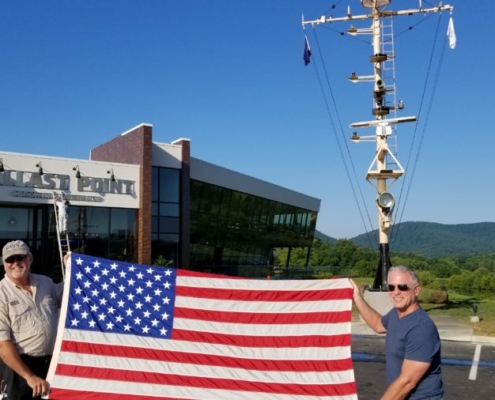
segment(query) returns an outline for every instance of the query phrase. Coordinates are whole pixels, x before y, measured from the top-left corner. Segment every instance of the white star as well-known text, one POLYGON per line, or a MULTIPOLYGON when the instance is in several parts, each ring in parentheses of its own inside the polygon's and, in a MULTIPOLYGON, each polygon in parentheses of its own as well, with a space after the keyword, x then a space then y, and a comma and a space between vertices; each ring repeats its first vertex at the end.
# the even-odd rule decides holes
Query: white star
POLYGON ((141 302, 137 302, 135 305, 136 310, 137 309, 141 309, 143 305, 141 302))
POLYGON ((82 289, 78 287, 78 288, 75 289, 75 294, 80 295, 82 293, 82 289))
POLYGON ((146 326, 142 328, 142 333, 148 333, 150 329, 148 326, 146 326))
POLYGON ((101 321, 104 321, 106 317, 106 315, 102 313, 98 315, 98 319, 101 321))
POLYGON ((146 310, 143 314, 143 315, 145 318, 149 318, 151 314, 150 312, 146 310))
POLYGON ((75 303, 73 306, 74 311, 75 310, 79 310, 81 306, 79 303, 75 303))
POLYGON ((107 301, 107 300, 106 298, 102 298, 99 300, 101 306, 102 305, 106 305, 107 301))
POLYGON ((161 307, 159 304, 155 303, 155 305, 153 307, 154 311, 159 311, 161 307))
POLYGON ((92 320, 92 321, 89 322, 89 326, 92 328, 94 328, 96 324, 96 322, 92 320))
POLYGON ((155 295, 158 296, 160 295, 162 291, 159 289, 155 289, 157 290, 154 290, 155 295))
POLYGON ((152 298, 152 297, 148 295, 144 297, 144 298, 147 303, 151 302, 152 298))
POLYGON ((151 322, 152 326, 154 327, 158 326, 159 322, 156 318, 152 321, 151 322))
POLYGON ((128 300, 132 301, 134 298, 134 294, 130 293, 127 295, 128 300))
POLYGON ((79 272, 76 274, 76 279, 79 280, 81 280, 83 278, 83 274, 79 272))
POLYGON ((87 281, 83 283, 83 285, 85 288, 89 288, 91 286, 91 282, 89 281, 87 281))
POLYGON ((163 300, 163 304, 170 304, 170 299, 167 297, 166 297, 161 300, 163 300))
POLYGON ((93 297, 95 297, 99 295, 99 291, 97 289, 93 289, 95 290, 91 290, 93 291, 91 292, 93 297))
POLYGON ((141 321, 142 320, 138 317, 137 316, 134 320, 135 325, 140 325, 141 321))
POLYGON ((109 272, 106 268, 102 270, 102 275, 104 276, 108 276, 109 272))
POLYGON ((171 286, 170 282, 165 282, 163 285, 165 289, 169 289, 171 286))
POLYGON ((108 290, 109 285, 107 283, 103 283, 102 285, 102 289, 104 290, 108 290))
POLYGON ((124 326, 124 330, 126 331, 130 331, 131 330, 131 326, 127 324, 124 326))
POLYGON ((143 279, 144 275, 140 272, 139 271, 136 275, 138 279, 143 279))
POLYGON ((112 270, 116 270, 118 266, 116 263, 111 264, 110 266, 112 270))
POLYGON ((129 267, 129 271, 134 272, 136 268, 132 265, 129 267))
POLYGON ((113 277, 110 278, 110 283, 113 284, 115 284, 117 282, 117 278, 113 277))
POLYGON ((87 274, 89 274, 91 271, 91 267, 87 266, 84 268, 84 269, 87 274))
POLYGON ((123 300, 119 300, 118 302, 118 306, 120 307, 124 307, 125 303, 123 300))
POLYGON ((85 311, 81 313, 81 317, 82 319, 86 319, 89 314, 85 311))
POLYGON ((108 313, 111 314, 112 314, 116 311, 111 305, 109 309, 108 307, 108 313))
POLYGON ((72 321, 71 319, 71 326, 77 326, 79 322, 77 319, 73 319, 72 321))
POLYGON ((83 262, 83 260, 79 257, 76 261, 77 265, 81 265, 83 262))
POLYGON ((150 274, 154 273, 153 272, 153 267, 152 269, 151 267, 147 269, 147 272, 150 274))
POLYGON ((163 328, 160 330, 160 334, 164 336, 167 334, 167 329, 163 328))
POLYGON ((96 305, 92 305, 90 308, 92 312, 96 312, 98 310, 98 306, 96 305))
POLYGON ((96 282, 98 282, 100 278, 99 275, 95 274, 97 275, 94 275, 93 280, 96 282))
POLYGON ((120 292, 124 292, 125 291, 125 287, 122 285, 121 284, 118 288, 120 292))
POLYGON ((134 281, 132 278, 128 280, 128 286, 134 286, 135 281, 134 281))
POLYGON ((83 296, 83 301, 84 303, 88 303, 90 300, 90 298, 86 296, 84 298, 83 296))
POLYGON ((126 310, 126 315, 128 316, 132 316, 133 312, 133 310, 129 308, 126 310))
POLYGON ((153 281, 152 283, 149 279, 146 283, 146 287, 150 288, 151 286, 152 288, 153 283, 153 281))
POLYGON ((168 320, 169 314, 165 312, 165 313, 162 314, 162 320, 168 320))
POLYGON ((168 269, 164 272, 165 276, 172 276, 172 270, 168 269))
POLYGON ((155 275, 154 278, 155 276, 155 281, 161 281, 161 278, 163 278, 159 275, 155 275))
POLYGON ((124 271, 120 271, 119 274, 121 278, 125 278, 126 276, 126 272, 124 271))
POLYGON ((97 260, 93 262, 94 267, 97 268, 98 268, 100 264, 101 263, 97 260))
POLYGON ((110 322, 106 324, 106 326, 108 330, 112 330, 114 326, 115 325, 111 322, 110 322))
POLYGON ((116 321, 120 323, 121 322, 123 321, 123 317, 120 315, 119 314, 116 318, 116 321))
POLYGON ((139 286, 136 290, 137 295, 138 294, 142 294, 144 289, 140 287, 139 286))

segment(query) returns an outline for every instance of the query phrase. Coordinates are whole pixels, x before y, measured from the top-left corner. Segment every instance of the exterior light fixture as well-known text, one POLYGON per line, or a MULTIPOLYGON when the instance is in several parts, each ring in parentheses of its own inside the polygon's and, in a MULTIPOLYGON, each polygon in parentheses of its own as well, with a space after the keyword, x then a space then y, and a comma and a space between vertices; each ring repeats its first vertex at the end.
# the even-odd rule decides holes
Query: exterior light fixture
POLYGON ((11 214, 11 215, 8 221, 8 224, 12 226, 17 224, 17 220, 14 215, 15 214, 11 214))
POLYGON ((36 163, 36 167, 38 167, 38 173, 40 176, 44 174, 43 167, 42 169, 42 164, 40 161, 37 165, 36 163))
POLYGON ((360 140, 360 136, 356 133, 358 132, 353 132, 352 136, 351 137, 351 141, 355 142, 359 142, 360 140))
POLYGON ((111 174, 110 179, 111 182, 115 182, 116 180, 113 170, 114 169, 111 169, 106 172, 109 174, 111 174))
POLYGON ((370 8, 379 7, 377 8, 384 7, 390 4, 392 0, 361 0, 361 3, 363 7, 370 8))
POLYGON ((391 192, 383 192, 379 194, 377 198, 377 202, 379 206, 380 207, 385 210, 389 210, 392 209, 395 203, 395 199, 391 192))
POLYGON ((3 162, 3 158, 0 158, 0 172, 4 172, 5 170, 3 162))
POLYGON ((350 74, 352 75, 347 79, 352 82, 357 82, 359 78, 358 77, 354 71, 350 74))
POLYGON ((82 178, 81 177, 81 174, 79 170, 79 166, 78 165, 75 167, 73 167, 73 170, 76 171, 75 177, 78 179, 82 178))

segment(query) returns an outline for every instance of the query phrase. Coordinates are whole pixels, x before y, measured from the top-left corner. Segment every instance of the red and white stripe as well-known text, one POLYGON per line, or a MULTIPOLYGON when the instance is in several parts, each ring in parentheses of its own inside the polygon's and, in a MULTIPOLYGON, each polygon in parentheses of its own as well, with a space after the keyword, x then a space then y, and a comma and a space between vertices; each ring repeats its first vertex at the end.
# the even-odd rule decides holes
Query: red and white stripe
POLYGON ((48 379, 51 384, 50 399, 143 399, 148 399, 283 400, 357 400, 350 348, 352 289, 348 279, 286 281, 276 280, 249 280, 207 275, 178 270, 173 334, 171 340, 65 329, 56 356, 56 369, 48 379))

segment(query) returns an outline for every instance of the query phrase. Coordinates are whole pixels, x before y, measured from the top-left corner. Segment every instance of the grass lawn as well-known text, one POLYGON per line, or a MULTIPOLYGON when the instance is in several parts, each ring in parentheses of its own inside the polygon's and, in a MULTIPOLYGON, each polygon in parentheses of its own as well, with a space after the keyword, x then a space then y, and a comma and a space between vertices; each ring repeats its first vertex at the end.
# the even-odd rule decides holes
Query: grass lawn
MULTIPOLYGON (((473 334, 479 336, 488 336, 495 337, 495 300, 489 300, 481 299, 471 296, 461 295, 448 290, 449 299, 447 304, 431 304, 426 302, 430 289, 426 288, 422 288, 420 295, 420 300, 421 306, 431 314, 443 314, 451 316, 473 327, 473 334), (480 322, 474 323, 470 321, 470 317, 474 315, 473 306, 477 306, 477 311, 476 315, 480 317, 480 322)), ((358 285, 365 284, 372 285, 374 279, 370 278, 353 278, 358 285)))

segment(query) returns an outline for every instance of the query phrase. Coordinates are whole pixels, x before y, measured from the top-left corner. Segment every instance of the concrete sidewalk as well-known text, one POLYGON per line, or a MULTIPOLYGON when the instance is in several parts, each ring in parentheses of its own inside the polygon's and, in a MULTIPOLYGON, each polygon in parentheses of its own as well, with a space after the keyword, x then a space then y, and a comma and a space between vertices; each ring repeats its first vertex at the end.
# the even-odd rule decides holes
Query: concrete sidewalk
MULTIPOLYGON (((495 337, 477 336, 473 335, 473 328, 467 324, 461 322, 450 316, 444 315, 436 315, 434 314, 430 316, 437 326, 441 340, 458 341, 495 345, 495 337)), ((359 319, 353 318, 351 329, 351 333, 354 335, 377 335, 367 324, 359 319)))

